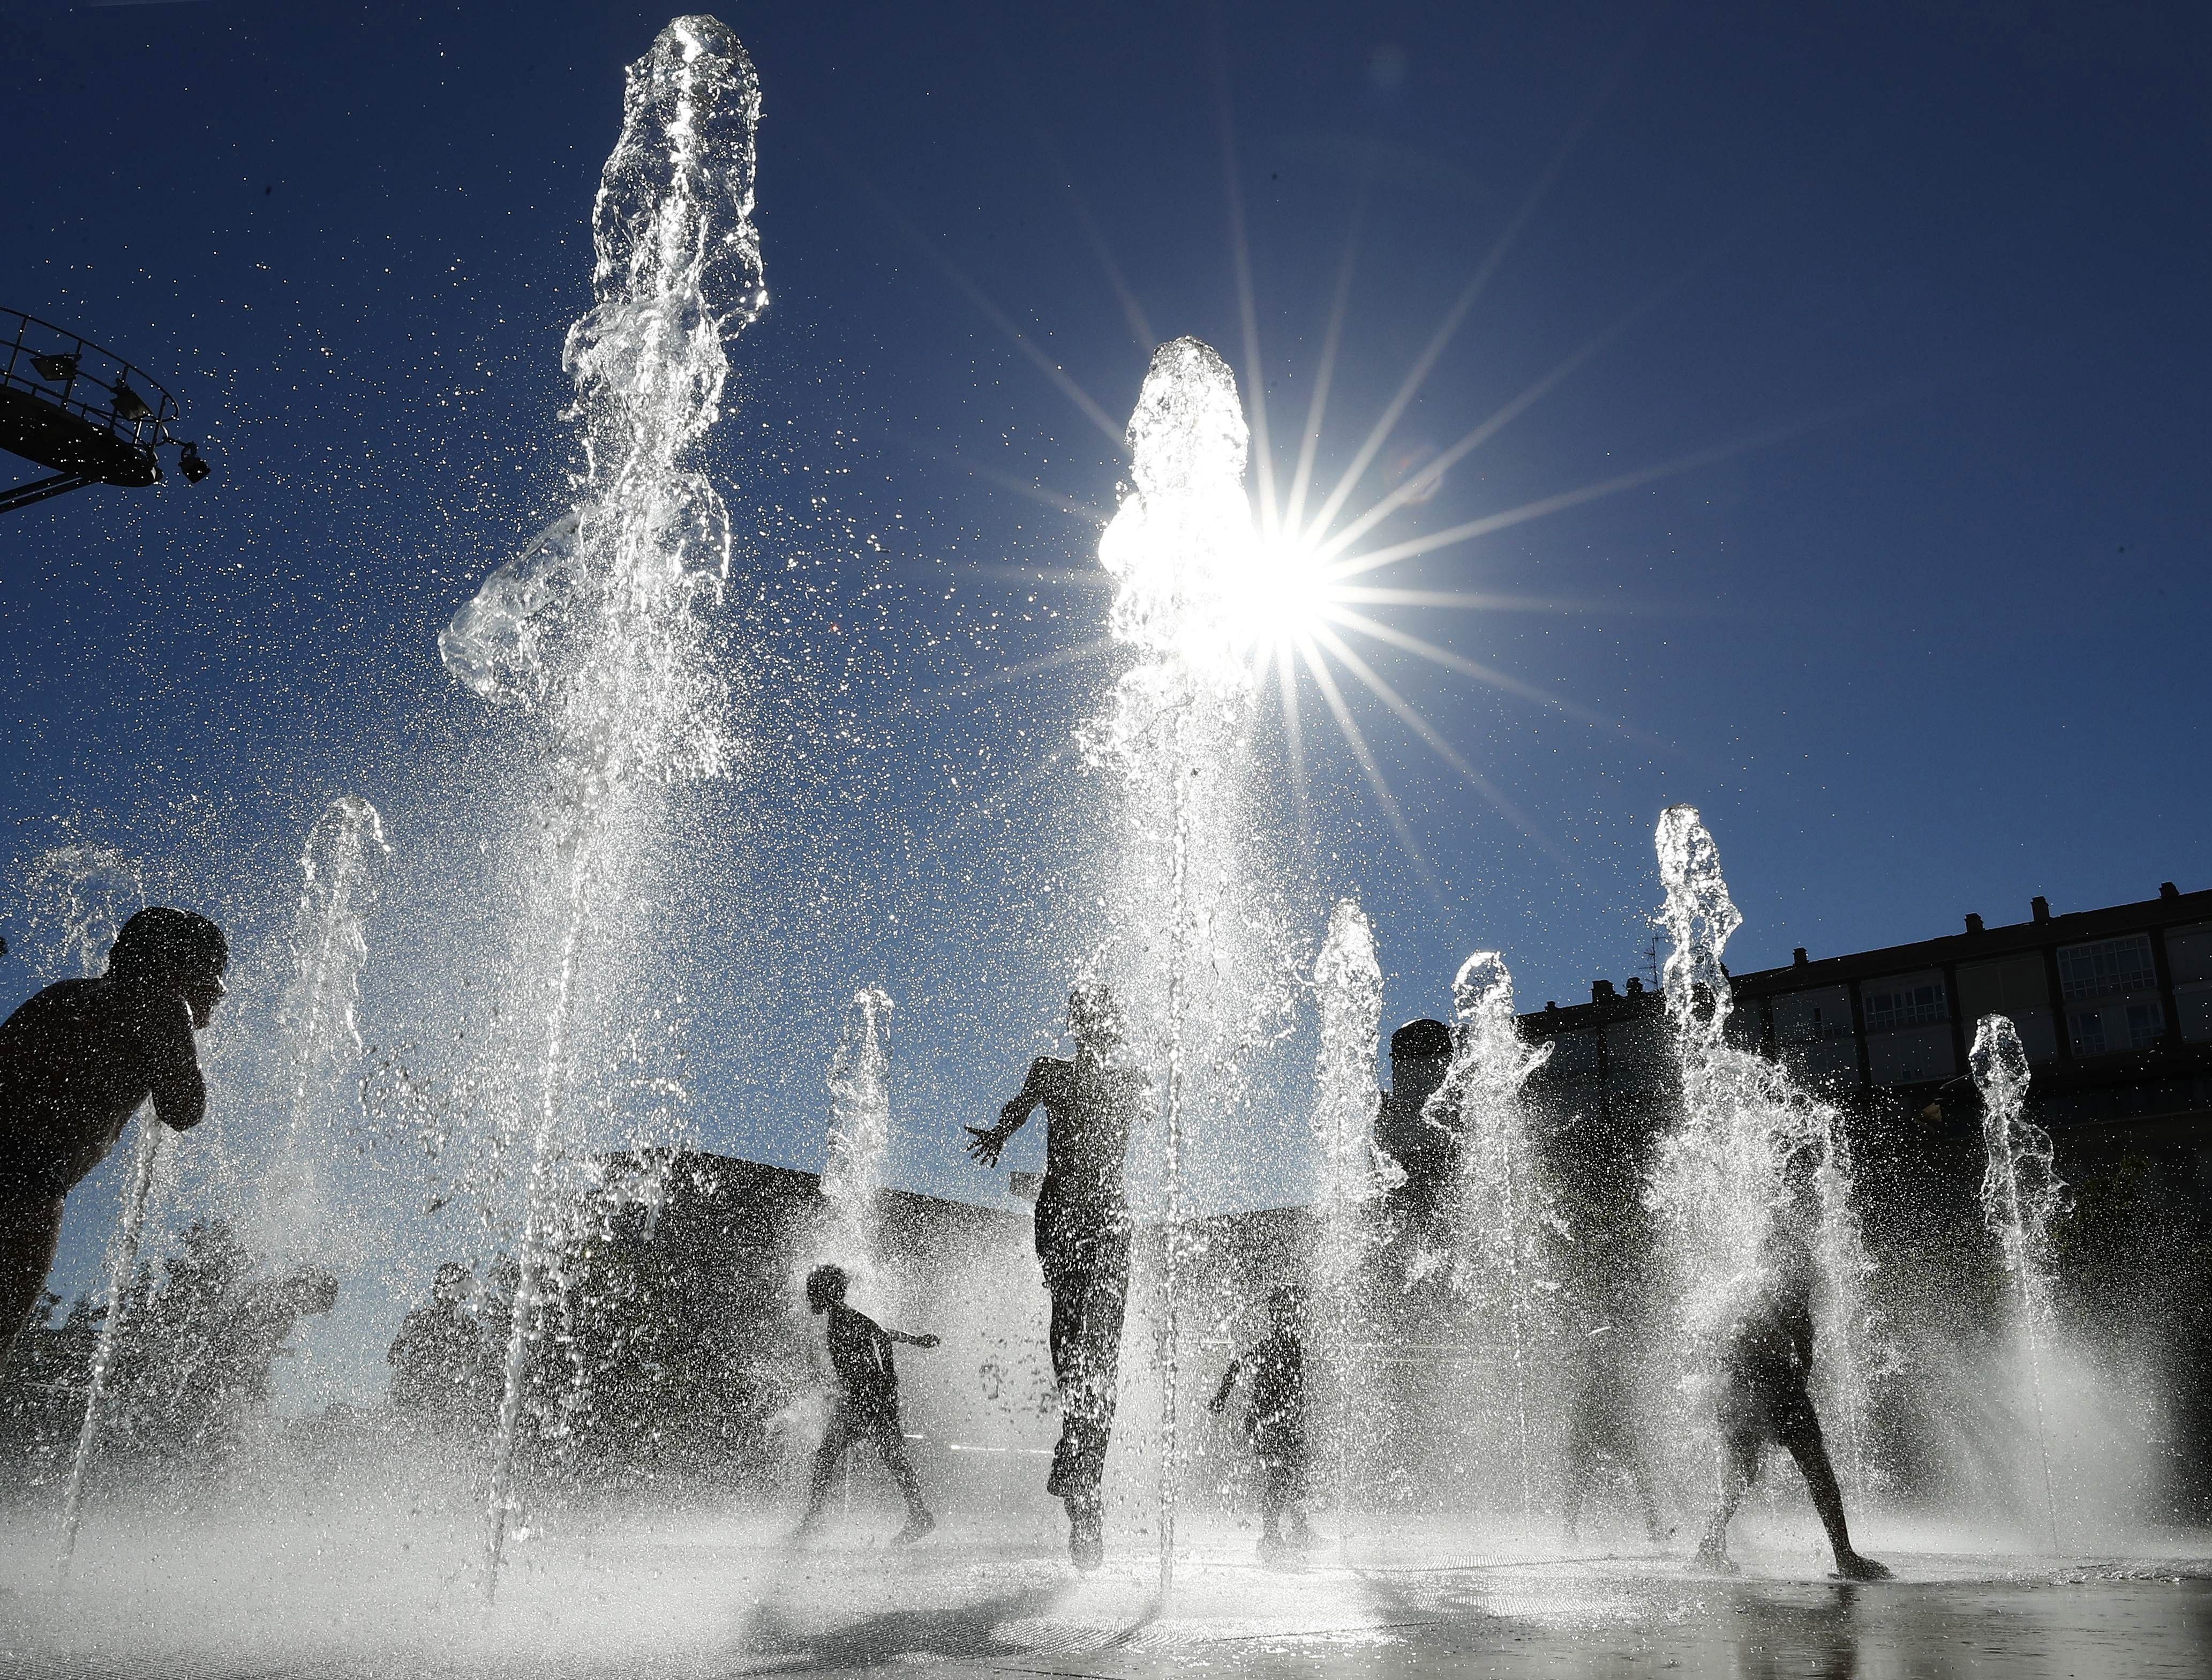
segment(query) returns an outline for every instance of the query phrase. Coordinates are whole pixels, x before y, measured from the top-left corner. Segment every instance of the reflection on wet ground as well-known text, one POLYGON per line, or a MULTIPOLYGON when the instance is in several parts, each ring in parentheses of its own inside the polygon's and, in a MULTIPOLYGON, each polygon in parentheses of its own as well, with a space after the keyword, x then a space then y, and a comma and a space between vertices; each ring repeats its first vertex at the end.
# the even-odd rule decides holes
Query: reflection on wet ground
POLYGON ((1814 1573, 1806 1549, 1747 1554, 1742 1577, 1697 1576, 1662 1555, 1559 1557, 1533 1561, 1412 1538, 1318 1557, 1297 1573, 1259 1568, 1236 1533, 1201 1537, 1164 1610, 1151 1557, 1131 1555, 1086 1579, 1055 1556, 970 1533, 896 1554, 850 1533, 802 1553, 779 1547, 759 1525, 696 1519, 608 1525, 526 1542, 529 1559, 488 1612, 456 1549, 377 1546, 369 1534, 234 1525, 116 1526, 100 1537, 67 1592, 42 1585, 34 1533, 0 1535, 0 1676, 317 1677, 724 1675, 927 1669, 938 1672, 1137 1677, 1200 1667, 1233 1676, 1382 1676, 1425 1672, 1569 1677, 1665 1673, 1788 1677, 2203 1675, 2212 1671, 2212 1560, 2200 1543, 2153 1557, 2057 1560, 1887 1548, 1898 1582, 1853 1587, 1814 1573))

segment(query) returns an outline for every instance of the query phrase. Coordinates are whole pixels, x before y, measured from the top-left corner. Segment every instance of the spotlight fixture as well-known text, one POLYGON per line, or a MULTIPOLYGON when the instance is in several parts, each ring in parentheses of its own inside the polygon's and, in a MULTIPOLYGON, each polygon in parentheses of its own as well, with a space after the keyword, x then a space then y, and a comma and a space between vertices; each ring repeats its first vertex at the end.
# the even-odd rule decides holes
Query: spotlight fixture
POLYGON ((33 356, 30 360, 41 380, 58 384, 66 384, 76 377, 78 368, 78 356, 73 353, 33 356))
POLYGON ((212 468, 199 454, 196 442, 186 441, 182 444, 178 464, 180 472, 188 484, 197 484, 210 476, 212 468))
POLYGON ((117 417, 127 423, 140 423, 155 418, 155 411, 125 380, 118 379, 112 388, 112 411, 117 417))

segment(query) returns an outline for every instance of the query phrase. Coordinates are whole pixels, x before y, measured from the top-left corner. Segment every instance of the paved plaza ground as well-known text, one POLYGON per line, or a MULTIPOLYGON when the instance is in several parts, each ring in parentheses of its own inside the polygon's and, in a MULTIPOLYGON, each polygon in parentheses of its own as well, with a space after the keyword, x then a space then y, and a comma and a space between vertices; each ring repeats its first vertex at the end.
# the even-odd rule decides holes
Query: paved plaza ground
POLYGON ((112 1513, 90 1529, 70 1587, 58 1592, 42 1577, 40 1530, 9 1530, 0 1606, 0 1675, 271 1679, 283 1676, 669 1677, 880 1671, 1133 1677, 1200 1667, 1226 1676, 1620 1675, 2107 1677, 2212 1673, 2212 1545, 2184 1537, 2119 1556, 2059 1558, 1966 1549, 1959 1536, 1871 1527, 1868 1542, 1898 1570, 1896 1583, 1855 1587, 1826 1580, 1808 1536, 1763 1536, 1741 1548, 1742 1576, 1698 1575, 1666 1553, 1572 1552, 1402 1530, 1326 1545, 1295 1572, 1259 1567, 1248 1534, 1224 1524, 1189 1533, 1171 1598, 1161 1604, 1157 1559, 1131 1542, 1095 1577, 1079 1577, 1039 1532, 995 1536, 956 1527, 907 1553, 884 1550, 876 1525, 854 1522, 804 1552, 787 1549, 760 1520, 709 1514, 612 1521, 530 1533, 489 1610, 459 1532, 349 1530, 343 1524, 127 1523, 112 1513))

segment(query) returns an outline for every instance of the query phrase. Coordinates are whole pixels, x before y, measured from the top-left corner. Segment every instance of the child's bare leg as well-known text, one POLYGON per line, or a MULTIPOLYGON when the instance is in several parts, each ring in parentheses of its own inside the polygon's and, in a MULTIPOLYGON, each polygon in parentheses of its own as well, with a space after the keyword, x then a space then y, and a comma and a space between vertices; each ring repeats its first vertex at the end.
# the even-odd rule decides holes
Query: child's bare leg
POLYGON ((1808 1397, 1800 1413, 1791 1416, 1782 1433, 1783 1442, 1798 1464, 1832 1547, 1837 1573, 1849 1580, 1887 1580, 1890 1572, 1883 1566, 1856 1553, 1850 1538, 1840 1488, 1815 1414, 1808 1397))
POLYGON ((1720 1498, 1698 1549, 1695 1561, 1703 1567, 1718 1569, 1733 1568, 1727 1556, 1727 1531, 1743 1496, 1757 1474, 1763 1440, 1755 1430, 1740 1427, 1724 1427, 1722 1446, 1722 1484, 1720 1498))

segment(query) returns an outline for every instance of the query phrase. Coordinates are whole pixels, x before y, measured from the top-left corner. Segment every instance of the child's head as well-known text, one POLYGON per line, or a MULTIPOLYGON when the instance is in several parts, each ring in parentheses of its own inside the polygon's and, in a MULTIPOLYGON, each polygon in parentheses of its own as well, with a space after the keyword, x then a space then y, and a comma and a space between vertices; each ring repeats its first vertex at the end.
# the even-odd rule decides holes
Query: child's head
POLYGON ((830 1306, 842 1303, 848 1288, 848 1276, 842 1268, 831 1262, 817 1266, 809 1275, 805 1282, 805 1294, 811 1310, 817 1314, 825 1312, 830 1306))
POLYGON ((1124 1042, 1127 1025, 1110 989, 1102 983, 1089 982, 1076 987, 1069 997, 1069 1031, 1079 1044, 1103 1062, 1111 1062, 1124 1042))
POLYGON ((1267 1307, 1273 1324, 1279 1330, 1296 1330, 1302 1323, 1305 1302, 1305 1291, 1297 1285, 1284 1284, 1273 1288, 1267 1298, 1267 1307))

